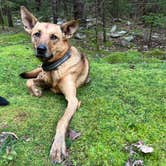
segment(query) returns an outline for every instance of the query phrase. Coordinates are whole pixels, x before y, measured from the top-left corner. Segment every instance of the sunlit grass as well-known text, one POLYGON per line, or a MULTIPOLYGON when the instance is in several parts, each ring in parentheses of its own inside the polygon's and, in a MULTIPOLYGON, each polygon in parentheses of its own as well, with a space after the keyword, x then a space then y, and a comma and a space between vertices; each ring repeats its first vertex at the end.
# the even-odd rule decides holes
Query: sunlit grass
MULTIPOLYGON (((103 165, 114 166, 123 166, 128 159, 128 153, 124 150, 126 144, 130 144, 141 140, 154 148, 154 152, 149 155, 138 154, 137 158, 143 160, 146 166, 164 166, 166 156, 164 151, 165 139, 165 129, 166 91, 166 67, 165 63, 135 63, 134 69, 130 68, 130 64, 126 63, 110 64, 106 62, 100 61, 91 58, 91 83, 83 87, 78 90, 78 98, 82 101, 82 105, 73 118, 70 127, 82 133, 81 137, 77 140, 70 143, 69 156, 69 160, 75 165, 80 165, 99 166, 103 165)), ((66 104, 64 97, 45 90, 42 98, 31 97, 29 94, 25 85, 26 80, 22 79, 18 76, 21 72, 35 68, 39 63, 34 57, 31 45, 27 44, 21 44, 22 40, 28 42, 28 38, 24 37, 25 35, 21 33, 13 37, 8 35, 8 37, 0 36, 0 40, 2 43, 2 47, 0 47, 0 82, 1 96, 6 97, 10 102, 9 106, 0 108, 0 132, 5 131, 10 131, 14 132, 18 135, 19 139, 16 144, 13 145, 17 155, 15 159, 10 161, 0 158, 0 165, 19 166, 29 165, 36 166, 47 166, 51 165, 49 159, 49 152, 55 131, 56 124, 58 120, 63 114, 66 104), (4 45, 9 42, 18 43, 20 44, 13 45, 4 45)), ((89 56, 93 57, 95 53, 91 52, 89 56)))

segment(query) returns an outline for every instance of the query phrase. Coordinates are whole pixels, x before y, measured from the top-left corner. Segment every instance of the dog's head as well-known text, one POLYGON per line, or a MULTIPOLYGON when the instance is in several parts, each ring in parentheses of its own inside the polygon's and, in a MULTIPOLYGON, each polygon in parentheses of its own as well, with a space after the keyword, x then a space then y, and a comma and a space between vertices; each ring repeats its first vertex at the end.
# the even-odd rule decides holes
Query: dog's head
POLYGON ((21 17, 24 27, 25 31, 27 31, 31 36, 32 42, 36 51, 36 55, 40 60, 45 61, 51 62, 57 59, 58 59, 65 54, 64 53, 69 49, 68 39, 71 38, 76 31, 78 27, 78 22, 74 20, 65 23, 61 25, 53 24, 51 23, 39 22, 36 17, 32 14, 23 6, 21 6, 21 17))

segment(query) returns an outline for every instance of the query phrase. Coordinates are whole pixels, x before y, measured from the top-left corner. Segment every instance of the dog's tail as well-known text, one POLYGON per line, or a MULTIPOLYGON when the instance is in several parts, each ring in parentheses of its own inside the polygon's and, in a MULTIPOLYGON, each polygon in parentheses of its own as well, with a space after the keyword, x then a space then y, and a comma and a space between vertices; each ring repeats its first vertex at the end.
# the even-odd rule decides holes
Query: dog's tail
POLYGON ((42 70, 41 66, 40 68, 37 68, 29 72, 24 72, 20 74, 20 78, 21 77, 25 79, 32 78, 36 78, 38 75, 42 70))
POLYGON ((4 98, 0 96, 0 106, 5 106, 9 104, 9 102, 4 98))

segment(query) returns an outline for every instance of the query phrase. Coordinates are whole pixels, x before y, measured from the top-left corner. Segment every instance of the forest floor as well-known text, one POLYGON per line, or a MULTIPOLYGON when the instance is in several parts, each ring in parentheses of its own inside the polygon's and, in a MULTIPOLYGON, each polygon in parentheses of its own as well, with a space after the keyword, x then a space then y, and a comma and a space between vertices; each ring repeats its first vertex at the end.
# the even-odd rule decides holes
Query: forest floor
MULTIPOLYGON (((81 106, 72 120, 70 127, 75 130, 81 133, 81 137, 74 141, 67 139, 67 145, 69 149, 69 158, 61 165, 106 166, 124 166, 127 161, 143 160, 145 166, 164 166, 166 162, 165 147, 166 142, 165 139, 166 128, 164 119, 166 107, 166 65, 163 59, 164 53, 159 50, 144 54, 134 50, 111 53, 104 51, 97 52, 80 46, 78 41, 74 40, 75 46, 79 45, 79 49, 86 53, 90 61, 91 70, 90 71, 91 82, 78 90, 78 99, 82 101, 81 106), (131 156, 126 148, 132 144, 142 140, 147 145, 153 147, 154 151, 148 155, 138 151, 131 156)), ((56 124, 58 120, 63 114, 66 104, 64 97, 53 93, 49 91, 45 91, 42 97, 40 98, 30 96, 26 87, 26 80, 20 79, 19 74, 25 71, 33 69, 41 63, 34 57, 33 50, 29 38, 23 32, 15 34, 0 34, 0 71, 0 95, 8 99, 11 105, 0 108, 0 132, 8 131, 13 132, 17 135, 19 139, 11 145, 10 151, 0 149, 0 166, 25 166, 29 165, 36 166, 51 166, 49 158, 49 150, 54 137, 56 124)))

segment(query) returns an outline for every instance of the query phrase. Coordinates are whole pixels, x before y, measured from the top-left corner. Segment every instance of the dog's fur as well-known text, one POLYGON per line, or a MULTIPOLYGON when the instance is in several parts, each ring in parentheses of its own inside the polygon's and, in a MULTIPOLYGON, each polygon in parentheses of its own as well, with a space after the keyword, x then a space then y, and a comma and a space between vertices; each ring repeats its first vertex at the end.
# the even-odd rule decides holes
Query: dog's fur
POLYGON ((57 93, 63 93, 68 103, 64 114, 58 122, 56 129, 56 133, 54 139, 50 152, 51 161, 55 163, 60 162, 67 156, 65 140, 65 136, 69 125, 69 123, 76 110, 80 105, 80 103, 76 96, 76 89, 81 85, 87 82, 88 78, 89 70, 89 64, 87 59, 84 55, 79 53, 75 47, 69 45, 69 40, 77 29, 78 27, 78 22, 74 20, 60 25, 50 23, 40 22, 24 7, 22 5, 21 10, 21 16, 24 28, 31 36, 33 45, 36 50, 40 44, 45 45, 47 49, 47 51, 44 56, 39 58, 42 62, 55 62, 60 58, 64 56, 67 51, 70 50, 71 57, 69 59, 59 66, 57 70, 45 71, 40 67, 30 72, 26 72, 19 75, 24 78, 29 78, 27 81, 27 86, 31 95, 38 96, 38 97, 42 95, 42 88, 46 86, 50 88, 53 92, 57 93))

